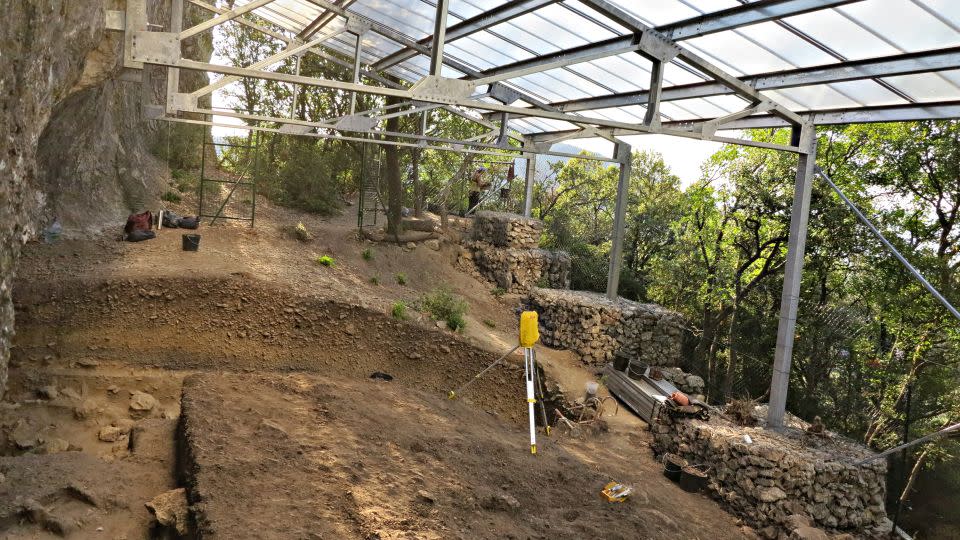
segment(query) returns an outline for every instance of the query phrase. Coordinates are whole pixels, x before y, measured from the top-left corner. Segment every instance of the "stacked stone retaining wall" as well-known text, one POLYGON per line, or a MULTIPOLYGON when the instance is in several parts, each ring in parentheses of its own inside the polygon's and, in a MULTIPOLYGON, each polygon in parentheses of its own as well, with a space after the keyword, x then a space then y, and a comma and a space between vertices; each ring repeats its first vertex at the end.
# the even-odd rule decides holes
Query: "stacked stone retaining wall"
POLYGON ((855 532, 858 536, 872 538, 877 533, 890 531, 884 508, 886 461, 882 459, 858 467, 857 462, 873 455, 871 450, 850 441, 808 433, 805 429, 788 428, 782 434, 757 427, 740 427, 720 418, 713 418, 708 422, 690 419, 677 420, 663 417, 654 427, 654 450, 659 455, 668 452, 680 455, 690 463, 707 467, 711 492, 748 523, 772 538, 790 527, 788 518, 792 515, 806 515, 818 527, 829 530, 855 532))
POLYGON ((543 222, 516 214, 501 212, 481 211, 475 215, 473 225, 473 240, 487 243, 497 247, 509 248, 532 249, 538 247, 543 228, 543 222))
POLYGON ((485 242, 475 241, 465 243, 460 255, 461 266, 481 278, 488 280, 507 292, 524 294, 537 285, 558 288, 569 288, 571 260, 567 253, 538 249, 500 248, 485 242))
POLYGON ((530 291, 527 307, 539 313, 542 342, 548 346, 573 350, 588 364, 603 365, 619 354, 628 356, 631 360, 656 366, 677 366, 680 360, 683 322, 681 315, 654 304, 643 304, 622 299, 613 301, 600 294, 589 292, 536 288, 530 291))

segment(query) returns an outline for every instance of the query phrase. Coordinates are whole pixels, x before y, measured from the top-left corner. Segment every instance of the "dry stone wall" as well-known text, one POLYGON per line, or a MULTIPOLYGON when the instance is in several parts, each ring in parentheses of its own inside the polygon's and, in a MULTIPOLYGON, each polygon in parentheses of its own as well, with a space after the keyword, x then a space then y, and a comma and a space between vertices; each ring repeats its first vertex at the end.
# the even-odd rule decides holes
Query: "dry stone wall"
POLYGON ((654 304, 643 304, 622 299, 612 301, 600 294, 588 292, 536 288, 531 291, 527 302, 529 308, 539 313, 542 340, 545 345, 572 350, 581 356, 582 361, 590 364, 601 365, 611 361, 616 354, 626 355, 633 360, 655 366, 676 366, 680 361, 683 321, 680 315, 654 304))
POLYGON ((501 212, 481 211, 475 215, 473 225, 473 240, 483 242, 497 247, 527 249, 538 248, 543 228, 543 222, 516 214, 501 212))
POLYGON ((857 532, 859 536, 873 537, 877 532, 888 532, 891 528, 884 509, 886 461, 881 459, 859 467, 854 463, 874 454, 871 450, 851 442, 811 434, 802 429, 788 429, 781 434, 758 427, 739 427, 721 418, 711 418, 710 422, 688 419, 673 419, 662 417, 660 422, 650 428, 654 431, 654 449, 658 455, 668 452, 680 455, 691 464, 708 466, 709 488, 714 495, 770 539, 790 528, 790 515, 806 515, 817 527, 835 531, 857 532))
POLYGON ((564 252, 538 249, 543 226, 541 221, 515 214, 499 212, 481 211, 473 218, 472 240, 463 242, 459 260, 460 266, 477 277, 492 282, 498 287, 512 293, 526 293, 536 285, 563 289, 569 288, 570 280, 571 258, 564 252))
POLYGON ((564 252, 557 252, 541 249, 502 248, 494 246, 486 242, 475 241, 464 243, 460 256, 461 266, 479 277, 492 282, 498 287, 513 293, 525 293, 537 285, 558 288, 568 288, 570 283, 571 258, 564 252))

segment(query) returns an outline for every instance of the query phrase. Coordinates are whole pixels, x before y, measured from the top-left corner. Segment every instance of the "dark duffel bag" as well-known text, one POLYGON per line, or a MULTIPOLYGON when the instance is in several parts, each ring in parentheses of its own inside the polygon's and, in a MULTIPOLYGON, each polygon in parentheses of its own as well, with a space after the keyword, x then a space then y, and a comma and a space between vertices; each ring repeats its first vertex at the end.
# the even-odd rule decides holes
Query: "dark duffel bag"
POLYGON ((197 229, 199 226, 199 217, 193 216, 186 216, 188 217, 183 217, 178 220, 178 227, 185 229, 197 229))
POLYGON ((129 232, 126 236, 127 241, 132 242, 139 242, 155 238, 157 234, 152 230, 141 230, 137 229, 129 232))
POLYGON ((176 214, 172 212, 168 211, 164 211, 163 213, 162 226, 168 228, 178 228, 178 223, 181 218, 176 214))

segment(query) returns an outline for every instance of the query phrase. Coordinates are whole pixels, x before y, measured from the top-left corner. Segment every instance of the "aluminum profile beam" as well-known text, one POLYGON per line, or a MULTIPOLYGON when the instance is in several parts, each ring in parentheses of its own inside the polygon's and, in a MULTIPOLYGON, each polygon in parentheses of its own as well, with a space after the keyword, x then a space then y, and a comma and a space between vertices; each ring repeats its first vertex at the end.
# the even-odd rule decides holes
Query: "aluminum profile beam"
MULTIPOLYGON (((815 111, 800 113, 804 119, 817 125, 836 125, 954 119, 960 119, 960 101, 953 101, 923 104, 912 104, 815 111)), ((792 125, 781 118, 766 114, 761 114, 728 122, 718 128, 722 130, 764 129, 789 127, 792 125)), ((543 132, 527 135, 534 141, 539 143, 556 140, 565 140, 597 136, 587 134, 577 137, 578 130, 564 130, 560 131, 543 132)), ((691 122, 664 122, 662 127, 677 129, 691 129, 695 125, 701 125, 701 121, 691 122)), ((627 136, 635 134, 627 131, 614 129, 606 133, 611 136, 627 136)))
POLYGON ((785 274, 781 298, 781 304, 768 408, 767 427, 777 429, 783 426, 790 376, 800 290, 801 284, 810 209, 810 205, 816 158, 816 134, 813 125, 804 127, 800 135, 802 144, 811 148, 811 153, 799 156, 796 174, 787 253, 785 264, 785 274))
MULTIPOLYGON (((331 11, 326 11, 318 17, 300 32, 297 37, 302 40, 310 39, 311 37, 321 30, 334 19, 337 15, 331 11)), ((341 8, 345 9, 355 2, 357 0, 337 0, 336 5, 341 8)))
MULTIPOLYGON (((554 120, 558 120, 580 125, 619 129, 626 134, 638 134, 653 133, 757 147, 801 153, 806 150, 795 146, 768 143, 735 138, 706 135, 688 130, 667 128, 602 119, 586 118, 555 111, 534 109, 483 102, 468 98, 432 97, 419 94, 407 89, 380 87, 341 81, 294 75, 248 68, 218 65, 181 58, 171 63, 162 60, 143 58, 134 58, 151 64, 189 69, 238 77, 248 77, 345 91, 397 97, 409 100, 416 100, 456 105, 473 109, 535 116, 554 120)), ((282 123, 286 119, 275 119, 282 123)), ((605 131, 601 136, 607 136, 605 131)))
MULTIPOLYGON (((802 122, 801 118, 789 109, 764 96, 756 89, 734 76, 714 65, 706 59, 678 45, 679 50, 677 57, 686 63, 730 88, 738 95, 754 103, 772 103, 772 113, 796 125, 802 122)), ((639 34, 651 33, 660 34, 648 27, 634 15, 608 0, 583 0, 584 4, 630 30, 639 34)))
POLYGON ((692 18, 658 27, 657 31, 674 40, 684 40, 750 25, 840 6, 857 2, 862 0, 761 0, 692 18))
MULTIPOLYGON (((654 28, 654 30, 669 39, 676 41, 698 37, 719 32, 732 30, 748 25, 843 5, 861 0, 782 0, 757 2, 724 10, 714 13, 684 20, 654 28)), ((565 61, 564 66, 628 52, 638 39, 633 35, 625 35, 520 61, 483 71, 480 78, 501 76, 501 80, 508 78, 500 75, 513 71, 519 75, 553 68, 555 63, 565 61), (540 66, 547 66, 536 70, 540 66)))
MULTIPOLYGON (((954 69, 960 69, 960 47, 852 61, 752 75, 740 78, 744 82, 759 90, 770 90, 892 76, 913 74, 954 69)), ((648 91, 631 92, 552 103, 557 109, 570 112, 646 104, 648 91)), ((716 82, 705 82, 664 88, 661 97, 661 101, 670 101, 733 94, 733 89, 716 82)))
MULTIPOLYGON (((446 41, 452 41, 483 30, 548 5, 556 3, 561 0, 515 0, 465 20, 448 28, 446 32, 446 41)), ((380 60, 372 65, 372 69, 376 71, 383 70, 415 57, 423 51, 410 45, 380 60)), ((415 43, 425 48, 433 44, 433 36, 429 36, 415 43)))
POLYGON ((438 0, 437 5, 434 23, 434 31, 431 44, 430 67, 430 75, 435 76, 441 76, 442 67, 444 63, 443 58, 443 50, 446 39, 447 20, 449 8, 449 0, 438 0))

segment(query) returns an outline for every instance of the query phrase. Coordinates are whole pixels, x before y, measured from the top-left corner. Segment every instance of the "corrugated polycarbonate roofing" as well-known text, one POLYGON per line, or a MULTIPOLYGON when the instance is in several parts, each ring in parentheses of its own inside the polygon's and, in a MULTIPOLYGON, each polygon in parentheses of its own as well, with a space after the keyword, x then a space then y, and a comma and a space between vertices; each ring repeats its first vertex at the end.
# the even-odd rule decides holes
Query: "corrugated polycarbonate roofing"
MULTIPOLYGON (((863 0, 838 6, 679 40, 681 45, 737 77, 920 52, 960 46, 960 0, 863 0)), ((540 8, 476 32, 445 41, 444 59, 467 70, 478 72, 633 33, 580 1, 544 2, 540 8)), ((796 112, 960 101, 960 69, 763 90, 764 94, 796 112)), ((631 52, 508 79, 504 84, 544 103, 563 105, 567 102, 647 90, 652 63, 639 54, 631 52)), ((422 0, 341 0, 347 11, 387 26, 413 42, 429 37, 433 31, 436 3, 422 0)), ((612 0, 614 4, 654 28, 752 3, 763 5, 768 1, 726 0, 612 0)), ((733 95, 715 95, 661 102, 663 121, 692 121, 715 118, 743 109, 748 102, 733 95)), ((308 0, 277 0, 252 12, 294 34, 299 34, 327 11, 308 0)), ((363 35, 362 61, 366 66, 406 48, 404 44, 375 32, 363 35)), ((448 28, 508 3, 497 0, 450 0, 448 28)), ((634 104, 577 111, 584 116, 635 123, 643 121, 643 100, 634 104)), ((712 80, 677 59, 665 68, 663 88, 701 83, 712 80)), ((355 38, 343 31, 344 19, 335 16, 317 35, 338 34, 323 45, 352 56, 355 38)), ((429 59, 421 53, 387 69, 392 74, 412 83, 429 73, 429 59)), ((533 118, 511 119, 511 126, 523 132, 554 131, 573 127, 566 122, 533 118)), ((446 65, 443 76, 462 77, 469 75, 446 65)), ((252 0, 236 0, 237 7, 252 0)))

